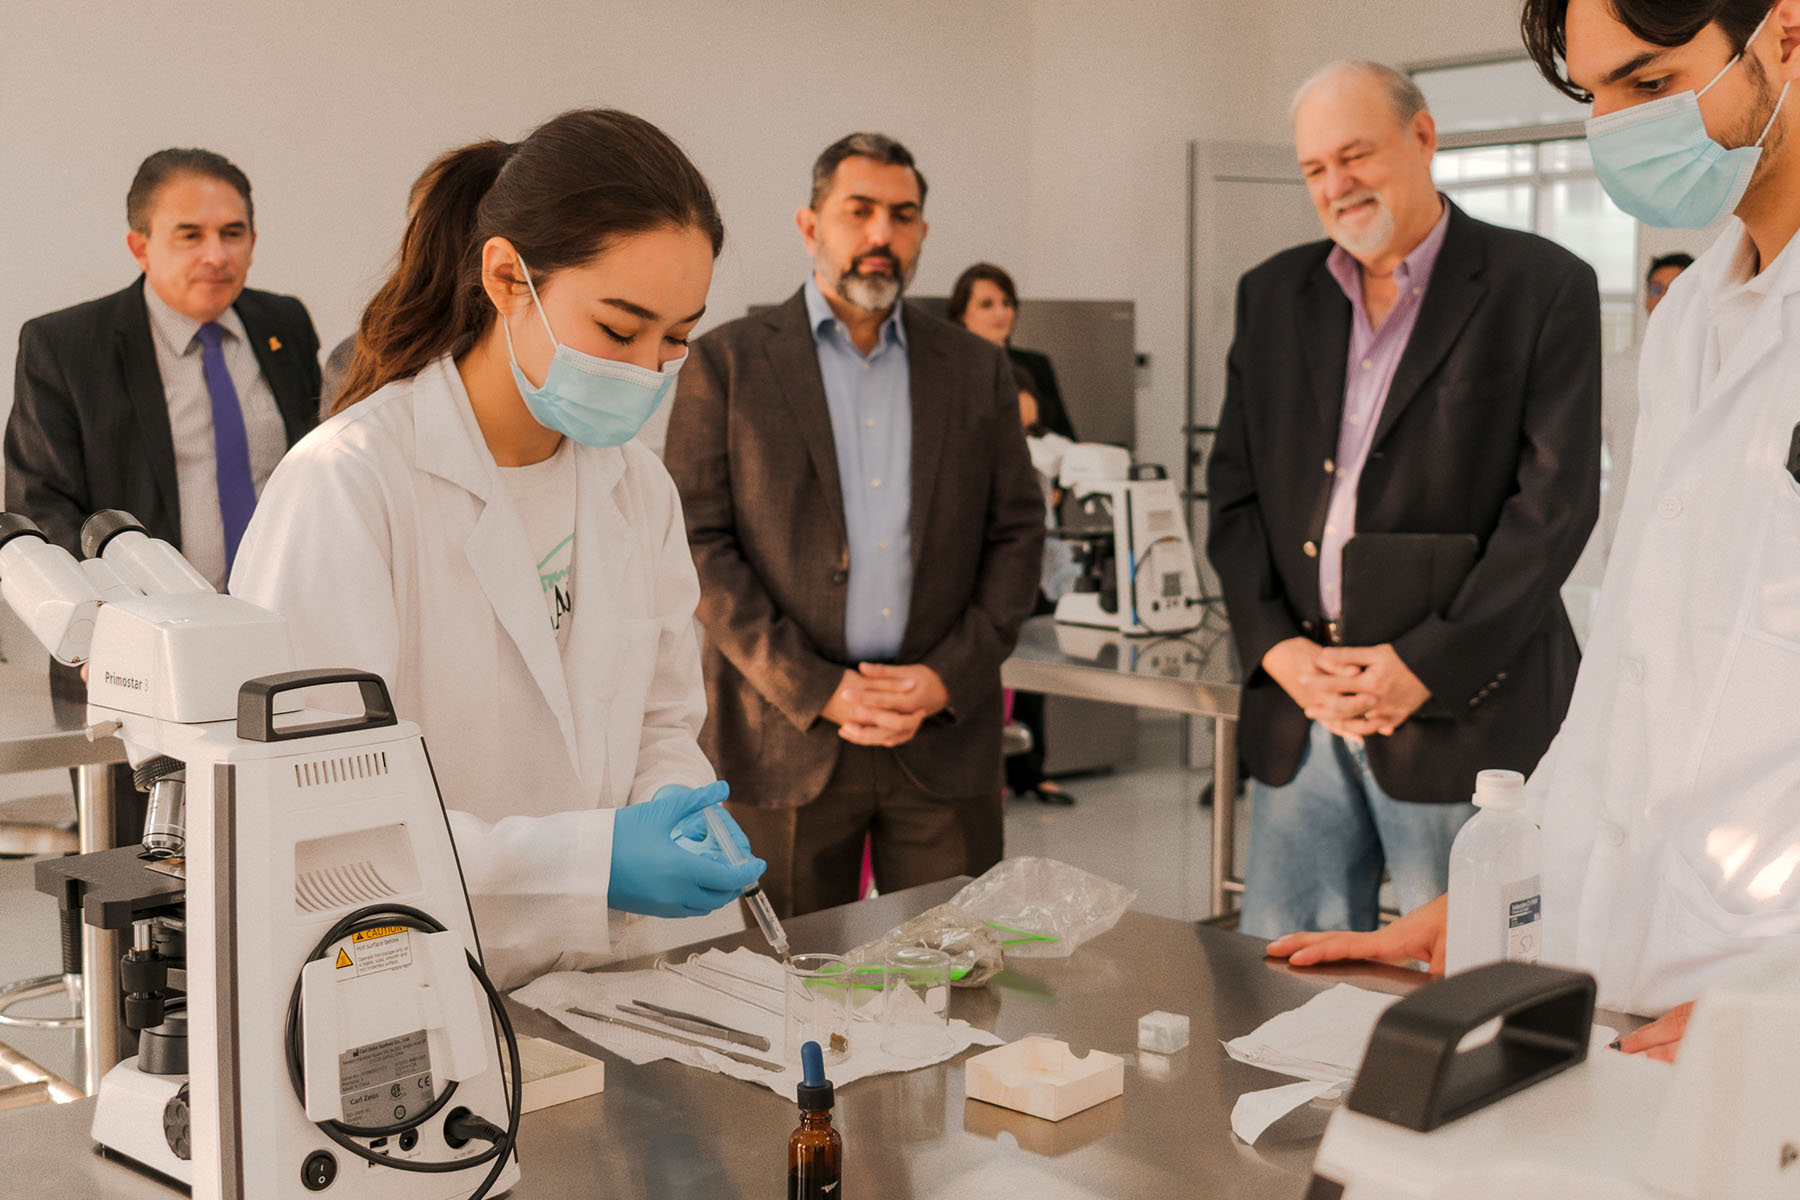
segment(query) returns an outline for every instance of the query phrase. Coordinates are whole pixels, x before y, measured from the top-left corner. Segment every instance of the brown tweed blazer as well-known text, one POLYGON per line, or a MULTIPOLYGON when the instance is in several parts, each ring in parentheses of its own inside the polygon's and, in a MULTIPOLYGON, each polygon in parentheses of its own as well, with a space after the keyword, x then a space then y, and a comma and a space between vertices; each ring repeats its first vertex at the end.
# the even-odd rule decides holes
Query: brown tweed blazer
MULTIPOLYGON (((762 807, 798 807, 819 797, 845 744, 819 715, 848 664, 844 635, 849 553, 832 426, 802 292, 777 308, 729 322, 697 340, 679 378, 664 457, 681 493, 689 539, 702 590, 703 658, 709 714, 700 740, 737 801, 762 807)), ((1003 351, 910 305, 903 308, 910 366, 913 578, 910 614, 897 661, 927 664, 944 680, 951 708, 926 722, 897 756, 919 786, 946 797, 997 791, 1000 785, 1000 667, 1035 599, 1044 527, 1043 503, 1019 425, 1016 384, 1003 351)))

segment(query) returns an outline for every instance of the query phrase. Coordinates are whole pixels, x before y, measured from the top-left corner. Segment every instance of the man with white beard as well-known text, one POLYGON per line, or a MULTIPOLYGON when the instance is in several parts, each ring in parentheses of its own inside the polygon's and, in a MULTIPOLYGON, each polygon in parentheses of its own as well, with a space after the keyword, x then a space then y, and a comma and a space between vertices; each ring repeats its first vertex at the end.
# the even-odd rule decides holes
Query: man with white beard
POLYGON ((1017 385, 1002 349, 901 299, 925 240, 925 182, 904 145, 881 134, 857 132, 829 146, 813 165, 810 198, 795 217, 812 268, 803 286, 783 305, 727 323, 697 341, 679 377, 664 459, 681 492, 689 542, 700 580, 708 714, 701 745, 734 785, 728 806, 769 868, 761 884, 782 917, 856 900, 865 835, 870 836, 876 885, 884 892, 987 869, 1002 856, 1000 667, 1035 600, 1043 534, 1043 504, 1018 420, 1017 385))
POLYGON ((1437 192, 1430 173, 1436 128, 1414 83, 1380 64, 1341 61, 1319 71, 1298 90, 1291 111, 1298 161, 1329 240, 1284 251, 1241 280, 1224 406, 1209 472, 1210 544, 1246 675, 1239 745, 1251 779, 1251 840, 1240 929, 1266 938, 1294 929, 1375 929, 1384 867, 1406 912, 1445 891, 1449 845, 1468 815, 1476 772, 1493 767, 1530 772, 1552 739, 1568 706, 1579 655, 1558 591, 1580 553, 1598 511, 1600 342, 1595 271, 1548 240, 1474 221, 1437 192), (1454 535, 1381 547, 1346 578, 1344 546, 1355 534, 1454 535))

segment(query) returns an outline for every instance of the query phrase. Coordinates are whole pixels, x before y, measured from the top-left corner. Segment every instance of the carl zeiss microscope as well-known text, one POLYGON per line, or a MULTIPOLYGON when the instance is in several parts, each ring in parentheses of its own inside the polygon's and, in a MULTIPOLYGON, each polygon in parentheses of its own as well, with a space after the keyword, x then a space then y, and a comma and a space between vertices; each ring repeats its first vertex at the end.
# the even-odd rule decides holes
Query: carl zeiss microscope
POLYGON ((1186 633, 1199 625, 1204 604, 1192 547, 1177 492, 1159 465, 1133 465, 1123 447, 1075 442, 1063 450, 1054 476, 1079 514, 1051 535, 1077 544, 1082 573, 1071 590, 1058 599, 1054 615, 1056 622, 1107 629, 1131 636, 1186 633))
POLYGON ((150 806, 142 845, 38 863, 38 888, 79 907, 88 924, 132 932, 120 971, 126 1024, 140 1031, 139 1053, 109 1070, 100 1086, 92 1135, 101 1145, 190 1188, 196 1200, 297 1200, 317 1194, 402 1200, 478 1200, 515 1184, 520 1076, 515 1038, 481 965, 474 923, 428 754, 416 725, 396 720, 384 681, 364 671, 296 670, 282 617, 216 591, 175 551, 125 514, 109 510, 88 519, 80 562, 16 514, 0 513, 0 594, 60 662, 89 665, 89 735, 119 735, 150 806), (354 685, 364 711, 351 717, 301 707, 300 691, 354 685), (510 1061, 510 1086, 501 1069, 501 1035, 510 1061))

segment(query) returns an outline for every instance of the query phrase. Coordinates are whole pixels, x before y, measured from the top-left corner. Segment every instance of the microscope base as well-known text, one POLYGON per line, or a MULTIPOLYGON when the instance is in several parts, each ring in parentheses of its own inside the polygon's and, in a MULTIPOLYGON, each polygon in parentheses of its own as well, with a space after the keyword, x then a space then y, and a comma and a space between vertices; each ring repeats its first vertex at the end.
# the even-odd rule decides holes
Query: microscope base
MULTIPOLYGON (((184 1184, 192 1183, 191 1161, 176 1156, 165 1128, 165 1114, 189 1078, 185 1075, 154 1075, 137 1070, 138 1059, 135 1055, 120 1062, 104 1076, 98 1093, 92 1137, 105 1148, 184 1184)), ((180 1143, 185 1150, 187 1143, 185 1102, 180 1127, 180 1143)))

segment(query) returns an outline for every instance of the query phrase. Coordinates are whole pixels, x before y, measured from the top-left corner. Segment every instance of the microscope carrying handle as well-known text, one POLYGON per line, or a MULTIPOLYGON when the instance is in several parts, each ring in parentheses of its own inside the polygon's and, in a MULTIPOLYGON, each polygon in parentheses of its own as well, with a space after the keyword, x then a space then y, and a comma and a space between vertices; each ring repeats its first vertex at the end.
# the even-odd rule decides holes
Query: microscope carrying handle
POLYGON ((1585 1060, 1595 1004, 1595 980, 1588 974, 1517 962, 1498 962, 1461 972, 1421 989, 1389 1007, 1377 1022, 1347 1105, 1350 1110, 1425 1133, 1484 1107, 1585 1060), (1503 1022, 1493 1040, 1459 1053, 1458 1046, 1465 1036, 1495 1018, 1503 1022))
POLYGON ((267 743, 395 725, 397 721, 394 706, 384 680, 377 674, 360 670, 323 668, 291 671, 268 675, 246 681, 240 688, 238 699, 237 736, 243 740, 267 743), (357 684, 365 712, 360 716, 277 728, 275 724, 275 699, 279 694, 293 690, 344 683, 357 684))

